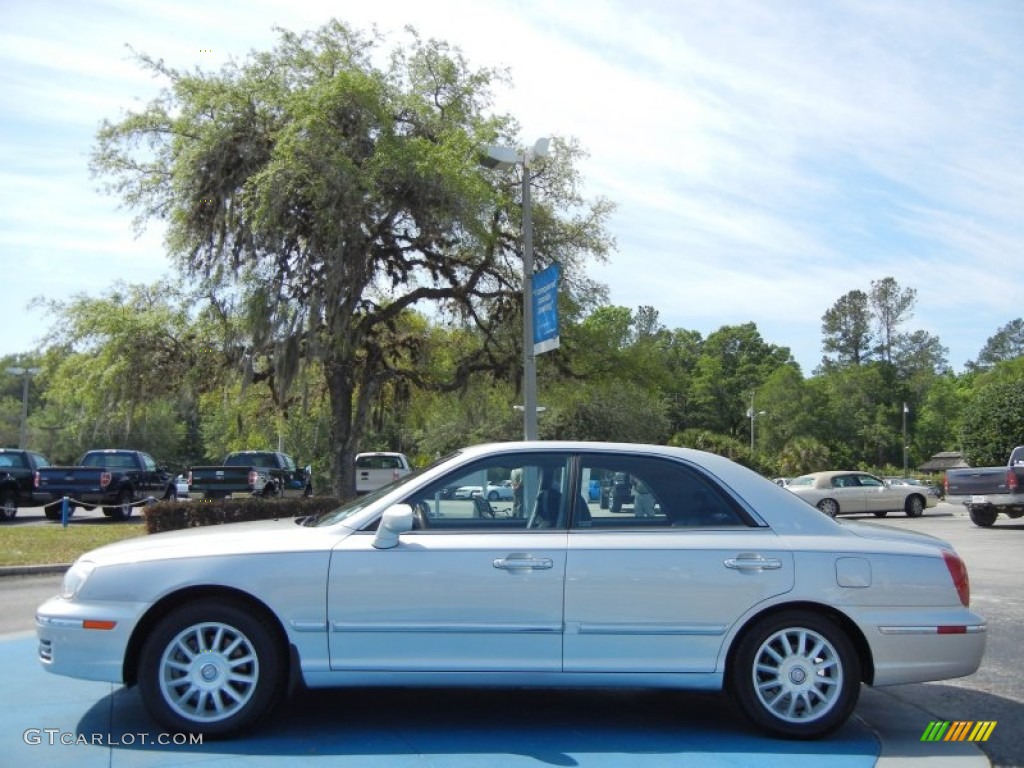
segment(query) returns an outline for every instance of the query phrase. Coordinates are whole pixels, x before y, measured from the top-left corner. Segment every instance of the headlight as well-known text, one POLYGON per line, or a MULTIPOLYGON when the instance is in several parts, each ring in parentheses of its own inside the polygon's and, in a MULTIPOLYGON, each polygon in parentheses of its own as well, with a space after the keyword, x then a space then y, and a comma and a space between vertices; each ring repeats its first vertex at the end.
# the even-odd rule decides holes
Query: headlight
POLYGON ((78 593, 95 567, 94 562, 78 559, 65 574, 62 585, 60 596, 65 599, 73 599, 78 593))

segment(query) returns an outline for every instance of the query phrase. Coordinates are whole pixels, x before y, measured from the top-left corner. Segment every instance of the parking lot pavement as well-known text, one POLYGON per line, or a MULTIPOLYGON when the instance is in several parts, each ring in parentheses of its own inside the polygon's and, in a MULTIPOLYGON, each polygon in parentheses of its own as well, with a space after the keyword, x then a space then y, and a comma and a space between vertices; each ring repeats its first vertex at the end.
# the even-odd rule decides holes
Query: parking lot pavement
POLYGON ((831 738, 808 742, 772 739, 750 729, 722 695, 662 691, 560 690, 361 690, 303 691, 284 706, 267 726, 244 738, 195 744, 186 736, 156 731, 134 689, 49 675, 37 664, 34 634, 23 632, 0 637, 0 679, 4 680, 5 715, 0 721, 0 742, 10 764, 78 768, 136 766, 285 766, 298 761, 351 768, 400 768, 420 766, 455 768, 543 766, 621 767, 746 766, 798 768, 826 763, 832 768, 913 765, 924 759, 939 765, 988 765, 975 748, 965 745, 920 743, 919 738, 929 717, 881 693, 866 689, 857 716, 831 738), (883 728, 881 742, 874 728, 883 728))

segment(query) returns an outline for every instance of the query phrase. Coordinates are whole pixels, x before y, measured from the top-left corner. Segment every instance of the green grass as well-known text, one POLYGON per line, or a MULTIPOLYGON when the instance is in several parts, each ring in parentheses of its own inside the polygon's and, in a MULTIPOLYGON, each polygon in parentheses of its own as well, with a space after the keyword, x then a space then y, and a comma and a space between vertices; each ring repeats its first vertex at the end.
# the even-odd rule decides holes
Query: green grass
POLYGON ((70 563, 83 553, 112 542, 145 535, 146 531, 145 525, 138 522, 114 523, 107 521, 98 521, 94 523, 73 523, 65 529, 58 525, 6 525, 0 528, 0 566, 11 566, 70 563))

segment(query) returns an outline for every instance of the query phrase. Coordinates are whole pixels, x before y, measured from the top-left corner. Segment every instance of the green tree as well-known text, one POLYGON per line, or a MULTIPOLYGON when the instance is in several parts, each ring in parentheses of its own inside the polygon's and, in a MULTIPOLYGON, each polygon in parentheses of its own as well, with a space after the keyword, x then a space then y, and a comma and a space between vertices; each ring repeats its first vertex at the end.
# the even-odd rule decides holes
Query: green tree
POLYGON ((825 470, 833 466, 830 450, 825 444, 811 437, 796 437, 786 443, 779 455, 778 462, 778 472, 784 476, 798 476, 812 472, 825 470))
POLYGON ((122 445, 150 452, 163 462, 185 465, 201 450, 198 446, 198 394, 216 378, 217 365, 209 343, 197 335, 195 322, 190 314, 191 299, 166 282, 150 286, 117 284, 103 296, 76 295, 65 301, 43 303, 53 318, 53 327, 46 340, 49 347, 42 366, 49 385, 45 393, 45 406, 35 419, 40 428, 54 428, 56 434, 48 438, 61 460, 75 460, 86 449, 122 445))
POLYGON ((993 367, 996 363, 1024 356, 1024 319, 1018 317, 999 329, 994 335, 988 338, 976 361, 968 363, 968 368, 974 370, 987 370, 993 367))
POLYGON ((541 436, 546 439, 588 440, 620 442, 663 443, 669 436, 669 424, 664 403, 659 396, 633 382, 590 383, 583 392, 579 386, 569 386, 556 395, 557 406, 550 415, 546 413, 541 422, 541 436))
POLYGON ((833 365, 860 365, 869 359, 873 337, 871 327, 872 321, 867 294, 859 290, 853 290, 838 299, 832 307, 826 311, 822 318, 823 350, 826 356, 822 363, 826 366, 833 365))
MULTIPOLYGON (((693 376, 693 405, 698 427, 737 438, 745 434, 749 427, 747 412, 751 395, 778 367, 792 363, 792 357, 788 348, 766 344, 753 322, 737 326, 725 326, 711 333, 703 343, 693 376)), ((755 403, 755 410, 762 409, 755 403)))
POLYGON ((1006 463, 1013 448, 1024 443, 1024 379, 998 381, 978 389, 965 405, 960 434, 962 451, 966 460, 973 466, 998 466, 1006 463))
POLYGON ((877 328, 878 352, 881 359, 892 364, 894 355, 899 339, 899 326, 912 317, 914 307, 916 303, 916 289, 910 288, 903 289, 893 277, 886 277, 880 280, 872 281, 869 296, 869 302, 877 328))
MULTIPOLYGON (((513 332, 521 317, 518 182, 514 175, 487 175, 477 165, 482 146, 492 142, 515 143, 515 125, 510 119, 485 115, 495 71, 471 68, 458 51, 441 42, 413 37, 408 47, 395 46, 381 68, 383 42, 335 21, 301 36, 282 30, 278 46, 212 73, 178 71, 145 55, 137 57, 142 66, 170 83, 161 96, 141 111, 101 127, 91 166, 137 214, 137 225, 155 217, 167 221, 169 248, 183 269, 222 301, 234 296, 248 335, 243 366, 266 360, 283 392, 306 363, 318 361, 328 399, 332 481, 336 492, 347 496, 353 489, 352 463, 381 392, 401 379, 411 386, 462 388, 473 372, 508 368, 519 357, 513 332), (445 381, 429 381, 423 376, 424 336, 410 330, 416 310, 478 328, 480 341, 450 366, 445 381)), ((551 158, 528 169, 537 188, 535 254, 539 266, 558 260, 568 276, 566 286, 587 287, 577 268, 588 257, 602 258, 612 243, 604 231, 610 205, 582 200, 575 164, 581 153, 574 143, 555 140, 551 158)))

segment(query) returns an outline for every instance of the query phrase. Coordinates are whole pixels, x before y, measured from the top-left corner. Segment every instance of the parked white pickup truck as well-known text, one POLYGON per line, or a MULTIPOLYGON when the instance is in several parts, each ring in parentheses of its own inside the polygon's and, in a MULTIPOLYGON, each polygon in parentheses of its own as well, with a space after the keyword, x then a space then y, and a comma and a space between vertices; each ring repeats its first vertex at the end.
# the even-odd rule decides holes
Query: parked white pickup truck
POLYGON ((357 454, 355 461, 355 486, 357 494, 364 494, 378 489, 390 483, 411 472, 411 466, 407 456, 401 453, 385 452, 370 452, 357 454))

